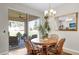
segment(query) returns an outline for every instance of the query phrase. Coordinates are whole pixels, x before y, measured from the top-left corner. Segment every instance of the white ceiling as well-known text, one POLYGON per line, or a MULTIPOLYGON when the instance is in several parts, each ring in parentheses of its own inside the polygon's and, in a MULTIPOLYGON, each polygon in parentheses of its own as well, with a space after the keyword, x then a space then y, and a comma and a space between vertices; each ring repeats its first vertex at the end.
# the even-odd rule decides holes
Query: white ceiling
MULTIPOLYGON (((24 3, 24 5, 26 5, 31 8, 35 9, 41 12, 42 12, 48 9, 49 7, 49 3, 24 3)), ((56 9, 54 8, 58 7, 64 3, 51 3, 50 6, 51 4, 51 8, 56 9)))

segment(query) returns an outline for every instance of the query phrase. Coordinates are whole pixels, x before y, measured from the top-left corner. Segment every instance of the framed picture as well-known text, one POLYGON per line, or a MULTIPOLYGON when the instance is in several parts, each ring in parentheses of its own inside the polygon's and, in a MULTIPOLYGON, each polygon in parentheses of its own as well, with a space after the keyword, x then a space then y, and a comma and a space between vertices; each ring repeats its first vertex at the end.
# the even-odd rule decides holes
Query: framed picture
POLYGON ((74 12, 76 13, 71 13, 69 14, 56 17, 55 18, 57 21, 58 30, 63 31, 77 31, 78 25, 78 12, 74 12))

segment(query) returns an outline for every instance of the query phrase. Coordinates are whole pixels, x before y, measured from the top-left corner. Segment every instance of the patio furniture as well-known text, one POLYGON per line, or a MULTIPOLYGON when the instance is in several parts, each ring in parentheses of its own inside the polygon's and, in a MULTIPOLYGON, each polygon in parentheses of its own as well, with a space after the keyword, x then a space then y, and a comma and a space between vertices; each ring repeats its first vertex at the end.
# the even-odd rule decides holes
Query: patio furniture
POLYGON ((25 42, 25 45, 27 49, 27 53, 30 55, 35 55, 40 54, 40 49, 39 48, 35 48, 31 42, 32 41, 28 40, 25 42))
POLYGON ((58 40, 53 40, 48 38, 46 39, 33 39, 31 40, 33 44, 39 45, 42 46, 41 53, 41 55, 48 55, 48 48, 52 43, 52 45, 56 45, 57 41, 58 40))
POLYGON ((47 54, 55 54, 59 55, 62 54, 63 50, 63 46, 65 41, 65 38, 64 38, 60 40, 59 40, 57 44, 56 43, 55 47, 51 46, 50 45, 48 50, 50 52, 47 54))

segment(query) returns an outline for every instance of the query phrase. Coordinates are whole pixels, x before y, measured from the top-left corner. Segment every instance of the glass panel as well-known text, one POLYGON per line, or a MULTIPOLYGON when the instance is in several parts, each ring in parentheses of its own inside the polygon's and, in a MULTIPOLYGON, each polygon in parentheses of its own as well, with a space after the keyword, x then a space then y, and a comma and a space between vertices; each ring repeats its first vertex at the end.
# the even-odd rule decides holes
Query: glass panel
POLYGON ((39 19, 34 19, 36 20, 30 21, 28 23, 28 33, 29 37, 33 38, 31 39, 35 38, 39 38, 39 32, 38 28, 39 24, 39 19))
POLYGON ((12 36, 16 36, 16 35, 19 31, 23 36, 24 32, 24 22, 16 21, 11 21, 10 19, 9 24, 9 35, 12 36))

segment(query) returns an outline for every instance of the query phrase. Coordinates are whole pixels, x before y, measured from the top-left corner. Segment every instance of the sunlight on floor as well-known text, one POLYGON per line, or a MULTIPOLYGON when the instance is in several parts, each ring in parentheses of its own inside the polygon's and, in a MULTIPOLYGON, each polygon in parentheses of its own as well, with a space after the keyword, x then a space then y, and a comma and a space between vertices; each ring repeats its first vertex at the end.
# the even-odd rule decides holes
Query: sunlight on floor
POLYGON ((9 50, 9 55, 23 55, 27 54, 27 52, 26 48, 20 48, 22 49, 18 49, 10 51, 9 50))

